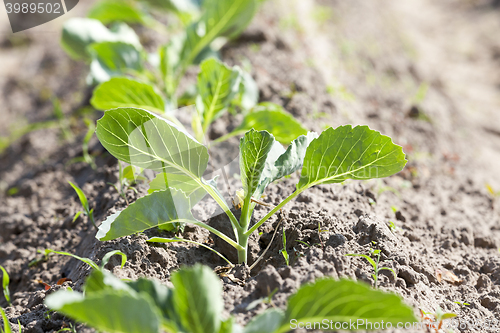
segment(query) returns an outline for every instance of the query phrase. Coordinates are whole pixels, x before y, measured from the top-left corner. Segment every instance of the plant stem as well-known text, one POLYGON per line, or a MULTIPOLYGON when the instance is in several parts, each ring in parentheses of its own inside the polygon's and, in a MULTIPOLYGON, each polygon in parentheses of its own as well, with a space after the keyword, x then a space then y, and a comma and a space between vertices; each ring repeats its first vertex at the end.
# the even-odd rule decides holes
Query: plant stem
POLYGON ((98 229, 98 227, 96 226, 93 214, 93 208, 89 213, 89 215, 88 216, 92 224, 97 231, 98 229))
POLYGON ((251 197, 248 193, 246 196, 242 206, 240 221, 240 226, 242 230, 246 231, 248 228, 252 214, 253 209, 252 208, 252 204, 251 197))
POLYGON ((238 250, 238 262, 241 263, 247 262, 247 251, 249 234, 248 236, 246 233, 253 211, 252 206, 251 195, 247 193, 242 207, 242 211, 239 224, 240 224, 240 228, 238 230, 239 235, 238 236, 239 241, 238 242, 243 248, 242 250, 238 250))
POLYGON ((199 185, 205 189, 226 213, 230 220, 232 225, 234 234, 238 243, 239 243, 239 232, 241 228, 238 221, 223 198, 221 198, 217 192, 211 186, 207 184, 200 178, 192 177, 199 185))
POLYGON ((247 262, 247 256, 248 240, 249 236, 245 234, 244 230, 240 230, 241 232, 239 235, 239 244, 242 248, 238 250, 238 263, 243 263, 247 262))
POLYGON ((198 226, 207 230, 218 236, 232 246, 239 251, 244 249, 243 248, 243 247, 224 234, 218 230, 202 222, 185 219, 178 219, 162 224, 166 224, 180 222, 192 224, 198 226))
POLYGON ((290 195, 284 200, 279 204, 276 206, 258 222, 244 234, 247 236, 251 235, 254 231, 255 231, 274 214, 290 201, 296 197, 299 194, 310 187, 314 185, 315 184, 311 184, 309 185, 298 189, 290 195))

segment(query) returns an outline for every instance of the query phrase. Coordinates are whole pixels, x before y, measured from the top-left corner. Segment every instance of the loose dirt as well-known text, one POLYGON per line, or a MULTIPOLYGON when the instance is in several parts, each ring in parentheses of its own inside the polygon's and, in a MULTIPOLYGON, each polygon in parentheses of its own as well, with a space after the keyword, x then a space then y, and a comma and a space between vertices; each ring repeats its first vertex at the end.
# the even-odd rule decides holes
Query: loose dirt
MULTIPOLYGON (((278 288, 272 299, 274 306, 285 307, 288 296, 302 284, 323 276, 355 278, 373 284, 371 267, 364 259, 344 256, 349 253, 369 253, 370 247, 382 250, 381 262, 395 270, 397 278, 388 271, 381 273, 380 288, 398 293, 417 310, 454 312, 462 322, 500 318, 500 200, 487 192, 486 183, 500 192, 498 169, 500 162, 500 38, 500 9, 491 1, 446 0, 442 1, 293 1, 277 0, 265 2, 255 20, 240 38, 223 48, 223 59, 230 64, 249 65, 260 90, 260 100, 281 104, 311 130, 320 131, 326 126, 365 124, 390 136, 403 147, 409 161, 403 172, 386 179, 314 187, 286 206, 284 212, 270 219, 251 240, 251 264, 268 245, 280 219, 277 234, 263 260, 251 271, 239 266, 234 275, 246 282, 243 286, 224 277, 225 315, 233 315, 241 325, 271 305, 261 304, 247 311, 248 304, 278 288), (283 231, 287 238, 286 248, 291 258, 288 267, 281 253, 283 231), (462 307, 454 302, 470 303, 462 307)), ((96 241, 94 229, 84 216, 72 221, 81 204, 67 181, 75 181, 87 195, 98 223, 127 204, 107 182, 117 183, 118 167, 115 159, 106 153, 95 137, 91 142, 90 151, 96 158, 96 170, 84 163, 68 163, 82 154, 81 141, 86 129, 76 120, 69 126, 77 135, 73 140, 63 140, 59 128, 48 128, 26 134, 0 155, 0 263, 11 275, 12 307, 1 297, 0 302, 16 331, 18 319, 24 332, 54 332, 72 323, 60 314, 49 313, 42 300, 60 286, 45 291, 39 280, 52 285, 65 276, 73 281, 65 283, 80 289, 90 268, 77 260, 55 255, 30 266, 31 260, 43 258, 38 249, 64 250, 99 262, 108 250, 122 250, 129 258, 122 270, 116 257, 106 267, 122 278, 153 277, 169 285, 170 274, 181 266, 202 262, 214 268, 225 264, 209 250, 186 244, 148 245, 144 234, 107 242, 96 241)), ((2 58, 15 64, 19 54, 33 54, 26 60, 32 67, 29 75, 16 71, 2 72, 0 83, 2 114, 1 135, 10 133, 24 119, 30 122, 52 119, 51 93, 60 98, 65 114, 83 113, 82 106, 88 105, 89 89, 85 86, 86 66, 69 60, 55 40, 25 33, 17 45, 6 33, 0 41, 2 58)), ((292 192, 298 176, 269 185, 264 201, 275 205, 292 192)), ((184 237, 209 244, 232 257, 211 235, 198 228, 186 227, 184 237)), ((210 218, 216 206, 206 199, 194 212, 213 226, 225 223, 223 215, 210 218)), ((215 123, 210 137, 218 137, 237 123, 227 115, 215 123)), ((211 157, 235 158, 236 138, 211 157)), ((138 195, 128 191, 129 202, 147 193, 146 185, 138 185, 138 195)), ((269 208, 258 205, 254 217, 263 217, 269 208)), ((494 329, 457 329, 461 332, 499 332, 494 329)), ((77 332, 94 331, 78 324, 77 332)), ((229 195, 228 189, 221 183, 221 190, 229 195)), ((159 231, 147 231, 149 237, 159 231)), ((101 117, 97 111, 90 116, 101 117)))

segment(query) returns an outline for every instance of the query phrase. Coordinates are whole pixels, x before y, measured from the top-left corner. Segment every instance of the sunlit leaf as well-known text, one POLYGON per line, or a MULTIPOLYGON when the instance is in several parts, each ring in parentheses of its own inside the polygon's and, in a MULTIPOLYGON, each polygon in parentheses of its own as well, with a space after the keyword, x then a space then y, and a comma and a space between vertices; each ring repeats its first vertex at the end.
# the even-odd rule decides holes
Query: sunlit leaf
POLYGON ((118 21, 130 23, 145 23, 147 19, 141 10, 137 8, 133 2, 128 2, 121 0, 102 0, 95 3, 94 5, 89 11, 87 15, 89 18, 96 19, 100 21, 104 24, 108 24, 112 22, 118 21))
POLYGON ((95 88, 91 102, 92 106, 99 110, 105 110, 123 107, 131 107, 144 109, 161 114, 165 112, 165 105, 163 99, 153 86, 131 79, 123 77, 115 77, 106 82, 102 83, 95 88))
MULTIPOLYGON (((188 201, 188 205, 191 210, 197 203, 205 197, 207 193, 203 187, 193 179, 183 174, 174 174, 160 173, 150 182, 149 186, 148 193, 152 193, 156 191, 162 191, 170 188, 182 191, 186 196, 188 201)), ((182 229, 183 223, 171 223, 159 226, 160 229, 169 231, 180 228, 182 229)), ((215 178, 208 181, 202 180, 215 189, 217 188, 216 180, 215 178)))
POLYGON ((164 10, 172 11, 179 15, 183 22, 187 22, 195 17, 200 13, 201 9, 201 4, 202 0, 142 0, 148 3, 155 8, 159 9, 164 10))
MULTIPOLYGON (((124 162, 140 167, 161 171, 166 174, 181 175, 187 176, 206 189, 220 205, 227 207, 225 200, 211 181, 206 181, 201 177, 206 169, 209 157, 207 148, 196 141, 188 134, 180 130, 173 124, 145 110, 130 108, 121 108, 106 111, 102 118, 98 120, 96 133, 103 146, 113 155, 124 162)), ((109 216, 99 228, 97 238, 101 240, 108 240, 142 231, 155 226, 160 226, 167 223, 185 222, 193 219, 189 211, 194 204, 200 200, 206 194, 202 193, 196 200, 173 188, 167 191, 155 192, 131 205, 127 209, 109 216)))
POLYGON ((89 49, 92 59, 90 66, 92 80, 97 83, 104 82, 115 76, 123 76, 124 74, 141 72, 143 69, 143 58, 142 51, 135 46, 134 45, 122 42, 102 42, 90 45, 89 49))
MULTIPOLYGON (((246 198, 248 195, 253 196, 261 182, 262 174, 265 167, 268 156, 272 149, 275 141, 272 135, 265 131, 261 131, 249 130, 240 141, 240 154, 239 158, 241 179, 245 195, 246 198)), ((282 146, 280 150, 285 150, 282 146)))
POLYGON ((198 91, 201 97, 202 103, 197 107, 201 115, 202 124, 205 130, 209 124, 222 115, 238 92, 241 77, 239 68, 230 68, 218 60, 211 58, 202 63, 200 67, 200 72, 198 76, 198 91))
POLYGON ((395 328, 398 323, 412 323, 417 322, 412 309, 403 303, 401 297, 395 294, 374 289, 363 283, 345 279, 341 280, 323 279, 301 287, 296 294, 289 298, 287 309, 280 328, 275 332, 289 332, 291 321, 300 322, 304 325, 325 320, 329 323, 333 322, 333 329, 335 329, 335 323, 356 323, 355 331, 370 328, 368 322, 375 323, 391 323, 395 328))
POLYGON ((249 23, 255 14, 257 7, 257 0, 205 0, 203 3, 204 12, 198 21, 189 26, 186 31, 186 40, 181 53, 182 67, 184 68, 193 63, 199 54, 201 52, 218 37, 224 37, 231 38, 239 34, 249 23))
POLYGON ((103 117, 97 121, 97 127, 96 134, 103 146, 114 156, 120 160, 139 167, 174 174, 183 174, 201 177, 207 166, 209 156, 207 148, 195 140, 188 134, 180 130, 172 123, 145 110, 133 108, 120 108, 106 111, 103 117))
POLYGON ((139 199, 124 209, 107 217, 107 219, 100 225, 96 238, 102 241, 114 239, 136 233, 168 223, 185 222, 188 220, 194 221, 195 219, 191 216, 189 201, 183 192, 172 189, 155 192, 139 199))
POLYGON ((132 44, 138 48, 142 47, 136 34, 132 29, 125 24, 121 24, 114 26, 110 29, 106 28, 100 21, 94 19, 84 18, 73 18, 65 22, 62 32, 61 43, 66 52, 75 59, 79 59, 90 60, 90 54, 88 51, 87 47, 93 43, 108 42, 122 42, 132 44))
POLYGON ((71 318, 87 325, 101 331, 127 333, 158 333, 161 321, 161 315, 149 296, 133 291, 106 289, 104 291, 87 294, 85 297, 78 292, 60 291, 47 296, 45 303, 50 309, 58 311, 71 318))
POLYGON ((182 269, 172 275, 171 280, 175 287, 174 291, 173 302, 177 313, 183 326, 188 331, 194 333, 218 333, 221 323, 223 306, 222 293, 222 285, 219 279, 208 266, 196 265, 191 268, 182 269))
POLYGON ((256 316, 246 325, 244 329, 244 333, 272 333, 276 331, 280 327, 284 317, 283 311, 278 309, 270 309, 256 316))
POLYGON ((390 137, 382 135, 377 131, 369 129, 368 126, 357 126, 353 128, 348 124, 335 129, 329 128, 321 133, 319 137, 311 142, 307 149, 301 176, 297 188, 308 187, 319 184, 339 183, 348 179, 363 180, 390 176, 402 170, 407 161, 401 147, 393 143, 390 137))
POLYGON ((290 144, 286 150, 283 147, 280 143, 274 141, 273 145, 266 158, 265 165, 260 176, 257 187, 253 194, 254 197, 258 198, 263 194, 265 189, 270 183, 283 177, 289 175, 298 170, 302 167, 307 148, 311 141, 318 136, 315 132, 310 132, 306 135, 302 135, 297 138, 290 144))
POLYGON ((290 114, 284 111, 282 107, 273 103, 268 102, 260 104, 247 114, 240 125, 235 130, 235 132, 246 132, 252 128, 258 131, 266 130, 272 134, 276 140, 284 144, 288 144, 299 136, 307 134, 307 130, 290 114))

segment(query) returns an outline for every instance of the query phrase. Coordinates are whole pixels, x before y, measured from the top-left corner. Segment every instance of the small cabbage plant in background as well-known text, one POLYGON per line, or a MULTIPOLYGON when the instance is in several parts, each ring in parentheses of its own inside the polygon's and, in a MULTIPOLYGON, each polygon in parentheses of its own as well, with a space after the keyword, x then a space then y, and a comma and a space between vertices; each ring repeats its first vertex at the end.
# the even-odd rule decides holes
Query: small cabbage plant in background
POLYGON ((198 141, 204 142, 211 123, 228 111, 240 110, 245 114, 242 123, 233 131, 219 138, 217 142, 245 133, 248 129, 269 130, 281 143, 288 144, 295 138, 307 132, 301 124, 279 106, 271 103, 258 103, 259 93, 257 85, 250 74, 237 66, 230 67, 220 61, 218 51, 227 41, 238 36, 253 18, 257 8, 257 0, 221 0, 187 1, 188 5, 181 1, 129 1, 106 0, 97 2, 86 18, 74 18, 67 21, 63 28, 61 44, 71 57, 88 62, 90 66, 89 84, 96 85, 91 101, 92 106, 99 110, 121 107, 142 108, 161 115, 183 128, 174 111, 182 106, 195 105, 196 107, 182 110, 190 113, 191 120, 190 127, 198 141), (178 24, 160 27, 160 31, 169 34, 169 42, 160 46, 155 53, 147 54, 136 33, 126 23, 141 24, 158 30, 159 23, 148 14, 159 9, 172 12, 179 18, 178 24), (199 64, 200 68, 197 83, 187 88, 180 96, 179 85, 188 67, 199 64), (111 24, 110 30, 103 24, 111 24))
MULTIPOLYGON (((297 137, 286 149, 267 131, 248 130, 240 140, 239 164, 243 191, 240 218, 236 218, 225 198, 218 190, 215 179, 205 179, 204 175, 209 161, 208 149, 174 124, 148 111, 135 108, 119 108, 107 111, 97 123, 97 137, 106 149, 118 159, 135 166, 159 172, 152 184, 153 188, 147 196, 141 198, 126 208, 111 215, 100 225, 97 237, 100 241, 110 240, 140 232, 155 227, 179 223, 189 223, 207 229, 234 247, 240 263, 247 262, 248 237, 274 214, 301 193, 314 186, 322 184, 340 183, 348 179, 363 180, 390 176, 402 170, 407 161, 401 147, 394 144, 390 138, 365 126, 352 127, 348 125, 327 129, 319 135, 312 132, 297 137), (255 206, 269 184, 301 169, 299 181, 294 192, 273 208, 255 224, 250 223, 255 206), (206 194, 210 195, 227 215, 233 231, 234 238, 194 218, 191 210, 206 194)), ((173 239, 160 239, 156 237, 154 242, 169 242, 173 239)))

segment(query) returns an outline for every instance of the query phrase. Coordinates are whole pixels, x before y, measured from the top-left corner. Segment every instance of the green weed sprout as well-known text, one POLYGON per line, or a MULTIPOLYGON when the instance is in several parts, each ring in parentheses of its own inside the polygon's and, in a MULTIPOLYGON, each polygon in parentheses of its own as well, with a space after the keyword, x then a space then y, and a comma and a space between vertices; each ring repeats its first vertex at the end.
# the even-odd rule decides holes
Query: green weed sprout
POLYGON ((280 252, 283 256, 285 260, 287 267, 289 264, 289 257, 288 253, 286 249, 286 235, 285 230, 283 227, 282 238, 283 247, 280 251, 280 252))
POLYGON ((2 271, 2 287, 4 296, 9 305, 11 305, 11 301, 9 288, 10 278, 7 272, 3 266, 0 266, 0 270, 2 271))
POLYGON ((346 256, 356 256, 365 258, 372 266, 374 270, 374 274, 372 274, 372 276, 374 280, 374 288, 377 288, 378 284, 378 280, 379 272, 382 270, 387 270, 392 272, 395 278, 397 276, 395 272, 392 268, 386 267, 380 267, 379 263, 381 254, 380 255, 381 250, 370 249, 370 255, 376 258, 376 260, 373 260, 370 256, 362 254, 346 254, 346 256))
POLYGON ((93 260, 75 255, 68 252, 61 251, 57 251, 50 249, 45 249, 43 252, 47 255, 52 253, 60 255, 69 256, 85 263, 95 270, 100 270, 104 269, 104 267, 109 261, 112 256, 117 255, 121 255, 121 269, 126 264, 127 258, 126 254, 118 250, 113 250, 106 253, 103 258, 99 267, 93 260))
POLYGON ((30 267, 30 268, 37 265, 42 262, 46 262, 49 258, 51 252, 47 249, 43 250, 37 250, 37 253, 39 253, 43 255, 41 258, 36 258, 29 262, 28 267, 30 267))
POLYGON ((434 329, 436 333, 441 332, 442 327, 444 320, 453 318, 457 316, 456 314, 452 313, 445 313, 439 306, 434 313, 425 311, 420 309, 422 321, 429 321, 432 323, 427 324, 429 331, 432 327, 434 329), (437 328, 435 324, 435 323, 437 323, 437 328))
POLYGON ((500 196, 500 191, 495 191, 491 185, 490 184, 486 184, 485 186, 490 196, 494 199, 499 198, 500 196))
POLYGON ((253 309, 258 305, 262 303, 265 304, 269 304, 274 307, 274 304, 272 303, 272 299, 274 295, 278 292, 278 288, 275 288, 274 290, 270 292, 268 296, 257 299, 251 302, 246 308, 247 311, 249 311, 253 309))
POLYGON ((460 305, 461 308, 463 308, 467 306, 470 306, 470 303, 459 301, 455 301, 452 303, 455 303, 459 305, 460 305))
POLYGON ((137 189, 133 186, 137 184, 137 181, 143 181, 147 179, 143 176, 140 176, 143 170, 140 168, 132 166, 127 166, 123 168, 121 163, 122 162, 118 161, 119 169, 119 187, 112 183, 106 183, 109 185, 113 186, 123 199, 129 204, 126 194, 127 190, 133 190, 138 195, 137 189))
MULTIPOLYGON (((12 333, 12 329, 9 321, 3 309, 4 308, 0 308, 0 314, 3 321, 3 327, 4 328, 0 327, 0 332, 3 333, 12 333)), ((18 320, 19 329, 19 333, 22 333, 22 329, 19 321, 18 320)))
POLYGON ((389 227, 393 233, 395 233, 402 230, 401 228, 396 225, 394 221, 389 220, 388 223, 389 227))
POLYGON ((87 127, 87 131, 83 139, 82 144, 82 155, 84 156, 72 158, 67 164, 72 164, 78 162, 84 162, 90 165, 93 170, 97 168, 94 157, 90 155, 89 150, 89 143, 94 133, 95 129, 95 125, 93 121, 85 117, 84 122, 87 127))
POLYGON ((325 232, 329 232, 328 231, 327 229, 322 229, 320 221, 318 221, 318 236, 322 249, 324 249, 324 245, 323 241, 321 237, 321 233, 325 232))
POLYGON ((88 217, 93 226, 97 229, 97 227, 94 220, 93 212, 94 208, 90 209, 90 207, 87 198, 81 188, 69 181, 68 182, 73 188, 77 194, 84 210, 76 213, 73 219, 73 223, 82 213, 88 217))
POLYGON ((248 240, 251 234, 297 195, 314 186, 324 184, 340 183, 348 179, 363 180, 390 176, 400 171, 407 162, 401 147, 394 144, 390 138, 370 129, 366 126, 329 128, 320 134, 310 132, 295 139, 286 149, 267 131, 248 130, 240 140, 239 166, 243 192, 240 219, 236 218, 225 198, 217 189, 216 178, 208 180, 204 178, 209 158, 208 149, 173 123, 146 110, 135 108, 117 108, 105 112, 103 117, 97 123, 97 137, 106 149, 118 159, 129 164, 159 172, 155 179, 150 183, 150 194, 141 198, 123 210, 109 216, 100 226, 96 236, 100 241, 110 240, 140 232, 150 228, 181 223, 189 223, 208 230, 232 246, 236 250, 240 264, 247 261, 248 240), (272 209, 257 223, 249 225, 255 206, 269 184, 301 169, 300 178, 295 191, 272 209), (208 193, 228 216, 234 235, 232 239, 218 230, 194 218, 190 210, 208 193))
POLYGON ((62 110, 61 104, 59 99, 55 97, 53 97, 51 101, 52 101, 53 106, 54 110, 54 114, 56 118, 59 122, 59 126, 63 137, 66 140, 70 139, 73 136, 69 126, 69 122, 68 119, 66 119, 62 110))

